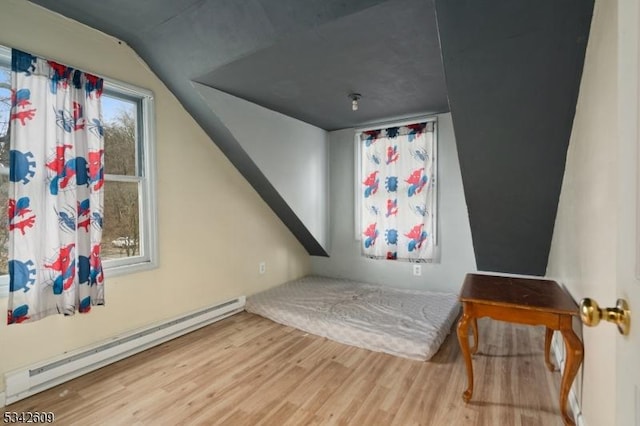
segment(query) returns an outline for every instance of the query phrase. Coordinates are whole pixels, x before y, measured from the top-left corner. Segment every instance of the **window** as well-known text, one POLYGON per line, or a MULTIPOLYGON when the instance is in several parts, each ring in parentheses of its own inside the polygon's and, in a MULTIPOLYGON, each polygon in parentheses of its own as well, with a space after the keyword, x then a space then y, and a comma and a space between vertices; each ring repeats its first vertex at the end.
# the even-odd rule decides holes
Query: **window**
MULTIPOLYGON (((151 92, 119 82, 105 78, 102 106, 105 152, 104 160, 105 174, 104 223, 101 248, 106 277, 124 274, 154 268, 157 264, 155 189, 155 160, 153 138, 153 98, 151 92)), ((10 70, 11 50, 0 46, 0 212, 5 211, 8 201, 9 167, 9 140, 11 99, 10 70)), ((7 261, 9 237, 7 212, 0 214, 0 297, 7 295, 9 282, 7 261)))
POLYGON ((395 123, 390 126, 365 129, 356 132, 356 158, 355 219, 356 239, 360 241, 363 256, 374 259, 399 260, 414 262, 437 262, 437 122, 435 117, 412 122, 395 123))

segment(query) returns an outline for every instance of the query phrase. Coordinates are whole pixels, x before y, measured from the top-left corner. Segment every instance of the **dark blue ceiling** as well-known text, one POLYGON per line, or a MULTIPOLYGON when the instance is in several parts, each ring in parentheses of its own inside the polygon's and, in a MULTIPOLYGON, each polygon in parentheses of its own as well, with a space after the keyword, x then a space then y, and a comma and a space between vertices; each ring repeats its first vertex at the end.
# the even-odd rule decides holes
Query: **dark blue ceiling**
POLYGON ((537 275, 545 275, 563 176, 566 156, 576 105, 593 8, 593 0, 499 1, 480 2, 456 0, 435 0, 447 86, 478 269, 482 270, 537 275))
POLYGON ((451 110, 458 149, 477 263, 479 270, 541 275, 545 273, 594 0, 242 0, 103 0, 97 3, 80 0, 29 0, 122 40, 132 46, 312 255, 328 254, 205 102, 191 82, 200 82, 329 130, 400 117, 451 110), (358 116, 349 111, 347 95, 353 90, 364 94, 358 116))

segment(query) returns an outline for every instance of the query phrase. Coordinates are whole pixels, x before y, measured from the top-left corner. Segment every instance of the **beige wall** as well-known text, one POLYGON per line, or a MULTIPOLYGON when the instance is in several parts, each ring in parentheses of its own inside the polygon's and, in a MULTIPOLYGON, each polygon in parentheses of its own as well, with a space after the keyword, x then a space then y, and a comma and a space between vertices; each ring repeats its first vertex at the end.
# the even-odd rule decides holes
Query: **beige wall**
MULTIPOLYGON (((106 277, 106 306, 94 308, 90 314, 71 317, 54 316, 32 323, 12 326, 0 325, 0 381, 5 372, 99 341, 125 331, 185 313, 237 295, 247 295, 308 273, 311 261, 303 248, 167 89, 128 46, 97 31, 49 12, 24 0, 3 0, 0 18, 0 44, 57 60, 82 69, 149 89, 154 92, 156 113, 157 186, 160 268, 153 271, 113 278, 106 277), (268 273, 258 275, 258 262, 265 260, 268 273)), ((2 306, 6 310, 6 299, 0 299, 2 306)))
MULTIPOLYGON (((590 297, 604 304, 615 300, 617 205, 617 185, 618 104, 617 91, 617 10, 615 1, 597 0, 595 6, 578 101, 566 163, 566 167, 547 271, 547 275, 564 284, 577 300, 590 297)), ((587 425, 605 425, 615 418, 615 364, 611 358, 615 335, 607 326, 584 330, 585 357, 583 366, 581 407, 587 425)))

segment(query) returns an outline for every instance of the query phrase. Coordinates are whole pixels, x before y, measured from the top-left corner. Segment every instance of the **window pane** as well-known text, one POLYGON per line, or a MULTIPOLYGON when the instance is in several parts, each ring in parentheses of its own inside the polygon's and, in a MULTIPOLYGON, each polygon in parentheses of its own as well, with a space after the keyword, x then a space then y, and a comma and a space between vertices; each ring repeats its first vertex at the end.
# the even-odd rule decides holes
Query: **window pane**
POLYGON ((8 168, 9 158, 9 120, 11 105, 10 77, 10 73, 8 69, 0 66, 0 165, 8 168))
POLYGON ((9 176, 3 173, 0 177, 0 252, 0 275, 8 274, 8 245, 9 241, 8 218, 7 210, 8 202, 8 196, 9 176))
POLYGON ((105 173, 121 175, 136 176, 137 172, 136 142, 138 131, 137 103, 126 99, 111 97, 107 95, 102 95, 102 110, 104 126, 105 164, 105 173))
MULTIPOLYGON (((105 204, 102 246, 103 259, 108 260, 104 267, 116 275, 154 268, 158 265, 155 256, 157 244, 155 238, 157 231, 155 223, 140 214, 148 214, 156 209, 154 199, 155 182, 149 180, 154 147, 149 138, 153 124, 153 119, 146 123, 145 117, 153 117, 153 100, 149 91, 126 84, 105 79, 104 91, 101 99, 105 146, 105 204), (148 204, 139 204, 139 200, 145 200, 148 204)), ((0 46, 0 299, 8 294, 8 215, 9 157, 10 147, 9 140, 11 104, 11 93, 10 50, 0 46)), ((17 95, 18 102, 25 97, 17 95)))
POLYGON ((102 249, 103 259, 113 259, 140 255, 139 211, 138 196, 138 182, 120 182, 106 181, 104 199, 104 225, 102 239, 102 249))

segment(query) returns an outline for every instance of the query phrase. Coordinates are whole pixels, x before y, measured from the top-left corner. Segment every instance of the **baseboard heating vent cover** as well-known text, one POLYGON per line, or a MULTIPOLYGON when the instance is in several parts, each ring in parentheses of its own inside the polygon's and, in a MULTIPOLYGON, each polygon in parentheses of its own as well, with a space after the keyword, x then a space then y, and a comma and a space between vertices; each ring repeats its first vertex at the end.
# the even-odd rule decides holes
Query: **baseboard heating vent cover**
POLYGON ((5 401, 7 405, 122 359, 220 320, 244 310, 245 296, 241 296, 204 309, 116 337, 92 346, 69 352, 48 361, 35 364, 29 367, 5 373, 5 401))

